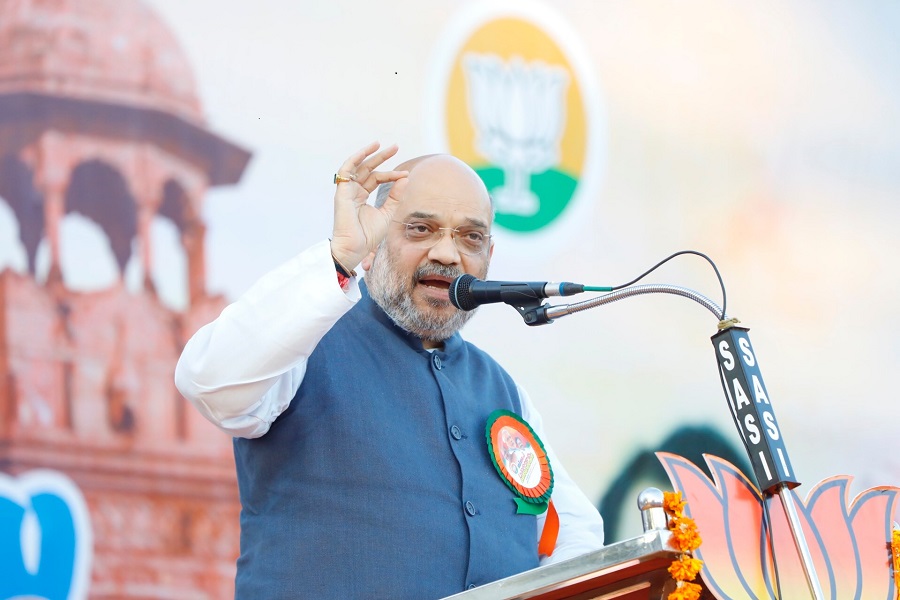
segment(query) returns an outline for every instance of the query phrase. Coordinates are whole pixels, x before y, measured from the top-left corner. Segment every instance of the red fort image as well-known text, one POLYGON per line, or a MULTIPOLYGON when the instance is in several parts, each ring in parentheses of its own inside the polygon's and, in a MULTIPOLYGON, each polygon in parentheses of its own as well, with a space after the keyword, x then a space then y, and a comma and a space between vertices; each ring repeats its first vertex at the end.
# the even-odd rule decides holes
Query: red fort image
POLYGON ((206 292, 202 206, 208 188, 237 184, 249 160, 249 152, 212 131, 206 124, 190 65, 168 27, 139 0, 35 1, 0 0, 0 205, 14 217, 23 266, 0 271, 0 471, 12 477, 41 468, 65 473, 83 494, 93 536, 89 591, 90 598, 229 597, 238 545, 238 507, 230 440, 205 422, 177 393, 171 377, 184 340, 223 308, 225 299, 206 292), (62 232, 70 218, 87 224, 95 237, 108 245, 114 276, 88 290, 78 287, 79 274, 96 266, 81 258, 62 232), (165 249, 183 258, 182 300, 176 308, 159 297, 159 278, 171 265, 160 264, 152 233, 157 222, 176 232, 177 247, 165 249))

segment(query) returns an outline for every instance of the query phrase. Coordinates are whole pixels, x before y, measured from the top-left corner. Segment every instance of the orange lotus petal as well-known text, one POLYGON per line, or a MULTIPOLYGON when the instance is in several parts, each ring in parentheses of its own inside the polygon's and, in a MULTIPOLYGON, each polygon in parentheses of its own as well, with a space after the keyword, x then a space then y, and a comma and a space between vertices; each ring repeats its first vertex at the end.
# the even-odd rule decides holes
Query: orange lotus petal
POLYGON ((814 524, 814 538, 807 537, 807 544, 821 544, 827 555, 824 566, 816 565, 816 573, 824 594, 839 598, 854 598, 860 585, 860 566, 857 562, 857 548, 847 515, 848 477, 834 477, 822 481, 809 492, 806 503, 797 508, 814 524))
MULTIPOLYGON (((891 592, 890 561, 884 550, 886 544, 891 538, 891 521, 895 519, 900 508, 900 488, 883 486, 869 489, 858 495, 851 504, 849 515, 858 551, 861 568, 862 584, 860 598, 888 598, 891 592)), ((899 594, 895 586, 894 595, 899 594)))
POLYGON ((769 597, 766 587, 760 546, 762 517, 758 492, 738 470, 724 461, 720 463, 712 457, 707 457, 707 462, 718 479, 715 484, 697 467, 682 457, 659 451, 658 456, 675 488, 687 499, 686 511, 695 522, 703 537, 703 544, 694 555, 705 562, 701 577, 711 592, 717 597, 732 600, 755 600, 769 597))

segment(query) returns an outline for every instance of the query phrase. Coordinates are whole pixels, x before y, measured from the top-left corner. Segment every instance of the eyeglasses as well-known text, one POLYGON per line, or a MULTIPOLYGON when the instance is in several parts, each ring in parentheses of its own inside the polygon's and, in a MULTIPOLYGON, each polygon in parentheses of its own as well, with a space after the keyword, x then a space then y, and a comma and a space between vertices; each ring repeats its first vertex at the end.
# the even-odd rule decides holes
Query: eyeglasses
POLYGON ((484 253, 490 245, 491 235, 485 233, 482 229, 474 227, 460 227, 456 228, 442 227, 437 227, 425 222, 407 222, 393 221, 405 226, 405 233, 407 240, 423 248, 432 248, 442 239, 445 231, 449 232, 456 247, 460 253, 468 255, 478 255, 484 253))

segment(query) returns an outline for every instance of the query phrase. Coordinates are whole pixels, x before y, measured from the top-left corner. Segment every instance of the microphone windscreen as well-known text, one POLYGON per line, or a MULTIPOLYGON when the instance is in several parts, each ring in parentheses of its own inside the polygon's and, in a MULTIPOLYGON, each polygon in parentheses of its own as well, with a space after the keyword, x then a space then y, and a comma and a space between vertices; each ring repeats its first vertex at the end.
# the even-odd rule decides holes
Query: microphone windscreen
POLYGON ((471 295, 470 290, 472 282, 477 281, 477 278, 470 274, 465 274, 456 278, 451 284, 449 290, 449 297, 451 302, 456 308, 467 311, 477 308, 478 304, 471 295))

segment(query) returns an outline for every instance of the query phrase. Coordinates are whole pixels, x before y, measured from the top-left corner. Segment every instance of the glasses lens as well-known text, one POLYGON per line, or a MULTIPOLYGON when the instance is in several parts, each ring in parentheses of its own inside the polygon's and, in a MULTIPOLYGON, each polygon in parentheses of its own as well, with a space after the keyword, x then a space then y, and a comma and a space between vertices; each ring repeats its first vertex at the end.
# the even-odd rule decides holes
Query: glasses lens
POLYGON ((420 246, 429 248, 435 246, 443 236, 445 231, 449 233, 459 252, 469 255, 477 255, 483 253, 489 243, 490 236, 477 229, 462 229, 440 228, 433 227, 425 223, 402 223, 405 227, 406 239, 420 246))
POLYGON ((455 243, 459 251, 465 254, 474 255, 482 253, 485 248, 489 237, 479 230, 456 230, 453 234, 455 243))
POLYGON ((428 225, 421 223, 406 223, 406 235, 407 239, 413 242, 429 246, 436 244, 441 236, 441 231, 432 229, 428 225))

